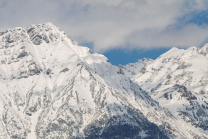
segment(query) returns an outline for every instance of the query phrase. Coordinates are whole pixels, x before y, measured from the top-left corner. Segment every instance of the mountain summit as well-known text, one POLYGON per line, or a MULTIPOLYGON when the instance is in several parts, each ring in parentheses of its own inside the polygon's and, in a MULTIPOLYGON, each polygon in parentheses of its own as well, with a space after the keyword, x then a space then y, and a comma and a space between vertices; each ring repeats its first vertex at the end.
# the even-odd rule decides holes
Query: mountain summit
MULTIPOLYGON (((197 127, 189 126, 185 121, 178 119, 167 109, 162 107, 157 101, 152 99, 149 94, 145 90, 150 91, 146 86, 141 79, 142 85, 139 81, 141 76, 146 73, 156 61, 146 58, 138 61, 134 64, 114 66, 110 63, 106 57, 100 54, 93 54, 89 48, 78 46, 78 43, 71 39, 62 31, 51 23, 44 23, 46 24, 32 25, 26 28, 19 27, 14 29, 7 30, 0 33, 0 116, 0 138, 26 138, 30 139, 61 138, 87 138, 91 139, 94 138, 107 139, 111 138, 128 139, 149 139, 188 138, 208 138, 205 132, 199 131, 197 127), (133 75, 138 85, 130 79, 133 75), (142 75, 136 75, 136 73, 142 71, 142 75)), ((186 92, 185 97, 190 97, 190 99, 194 99, 193 95, 185 89, 181 87, 186 92)), ((199 53, 190 50, 190 54, 199 53)), ((174 55, 175 48, 170 54, 174 55)), ((174 86, 177 90, 180 86, 174 86)))
POLYGON ((206 44, 201 48, 195 47, 191 47, 185 50, 181 49, 173 48, 158 58, 153 62, 145 67, 143 72, 140 73, 133 77, 133 81, 140 85, 142 89, 146 90, 152 98, 160 103, 160 105, 168 109, 178 120, 182 120, 198 129, 201 132, 208 134, 208 110, 207 112, 208 104, 208 73, 208 61, 207 57, 208 53, 208 44, 206 44))

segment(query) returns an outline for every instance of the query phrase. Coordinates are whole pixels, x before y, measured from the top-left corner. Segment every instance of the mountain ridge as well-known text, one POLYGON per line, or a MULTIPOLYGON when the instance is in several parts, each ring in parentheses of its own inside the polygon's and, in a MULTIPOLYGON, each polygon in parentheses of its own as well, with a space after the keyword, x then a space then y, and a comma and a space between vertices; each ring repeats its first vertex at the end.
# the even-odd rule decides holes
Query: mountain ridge
POLYGON ((17 28, 5 31, 0 37, 0 87, 0 126, 0 138, 102 138, 143 138, 147 139, 158 138, 208 138, 203 132, 196 131, 195 127, 189 126, 181 119, 177 119, 168 109, 161 107, 157 100, 152 99, 148 93, 137 84, 130 79, 134 75, 133 72, 139 72, 155 62, 150 59, 137 60, 136 64, 131 64, 124 66, 115 66, 108 62, 107 58, 100 54, 93 54, 89 48, 80 46, 62 31, 51 23, 32 25, 27 28, 17 28))

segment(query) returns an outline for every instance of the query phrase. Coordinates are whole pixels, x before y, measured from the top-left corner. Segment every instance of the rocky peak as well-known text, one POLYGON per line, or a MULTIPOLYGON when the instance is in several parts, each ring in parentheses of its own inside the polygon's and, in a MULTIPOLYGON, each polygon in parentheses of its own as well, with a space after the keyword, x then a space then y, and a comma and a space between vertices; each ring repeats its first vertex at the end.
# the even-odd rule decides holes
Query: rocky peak
POLYGON ((193 47, 190 47, 186 50, 196 51, 197 53, 200 49, 200 48, 196 46, 191 46, 193 47))
POLYGON ((205 56, 207 56, 208 52, 208 43, 204 45, 203 46, 199 51, 199 53, 205 56))
POLYGON ((143 63, 147 63, 154 60, 151 59, 146 57, 142 58, 144 59, 139 59, 135 62, 143 63))
POLYGON ((135 63, 130 63, 126 65, 120 65, 119 63, 118 67, 120 68, 119 70, 119 74, 120 72, 121 70, 123 74, 130 78, 132 78, 132 77, 140 72, 142 68, 143 68, 147 65, 153 62, 153 60, 149 58, 145 57, 142 59, 137 60, 135 63))
MULTIPOLYGON (((26 28, 18 27, 13 29, 9 29, 2 32, 0 32, 0 39, 2 40, 0 44, 1 46, 4 45, 16 45, 19 43, 32 43, 36 45, 39 45, 43 43, 47 43, 59 41, 63 41, 67 36, 64 32, 65 31, 60 31, 62 30, 49 22, 42 24, 33 24, 26 28)), ((77 45, 79 44, 72 39, 70 38, 72 44, 77 45)))
POLYGON ((63 40, 64 36, 64 32, 61 31, 60 28, 58 28, 51 23, 49 22, 44 24, 33 25, 29 26, 26 30, 27 30, 27 34, 28 34, 30 38, 33 43, 33 44, 38 45, 40 45, 43 41, 47 43, 54 42, 59 40, 63 40))

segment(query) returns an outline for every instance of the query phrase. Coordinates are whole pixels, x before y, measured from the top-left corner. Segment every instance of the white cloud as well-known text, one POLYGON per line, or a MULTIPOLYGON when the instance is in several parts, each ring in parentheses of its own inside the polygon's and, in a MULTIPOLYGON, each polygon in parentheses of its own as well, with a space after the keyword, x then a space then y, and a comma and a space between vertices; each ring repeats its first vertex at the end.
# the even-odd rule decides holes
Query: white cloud
POLYGON ((207 0, 130 0, 113 0, 109 1, 103 0, 58 0, 37 0, 33 1, 23 0, 0 0, 0 29, 3 30, 9 28, 13 28, 17 26, 27 26, 30 24, 35 24, 47 22, 52 22, 66 32, 71 37, 80 43, 94 43, 94 51, 99 52, 105 51, 111 49, 120 47, 129 49, 134 48, 143 48, 166 47, 170 47, 174 46, 181 47, 186 47, 194 45, 201 45, 208 37, 208 25, 187 24, 186 20, 190 18, 191 14, 207 10, 206 4, 207 0), (189 15, 188 18, 182 18, 186 15, 189 15))

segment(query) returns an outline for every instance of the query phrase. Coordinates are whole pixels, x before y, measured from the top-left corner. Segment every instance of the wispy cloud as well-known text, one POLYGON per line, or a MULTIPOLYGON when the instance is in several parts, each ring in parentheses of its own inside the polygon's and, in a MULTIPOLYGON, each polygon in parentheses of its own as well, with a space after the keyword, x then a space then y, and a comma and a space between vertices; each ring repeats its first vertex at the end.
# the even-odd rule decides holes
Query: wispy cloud
POLYGON ((110 1, 102 0, 58 0, 37 0, 33 1, 23 0, 0 0, 0 30, 4 30, 8 28, 12 28, 18 26, 23 26, 25 27, 31 24, 35 24, 48 22, 52 22, 66 32, 71 37, 82 44, 87 43, 93 43, 94 45, 93 49, 97 52, 102 52, 110 49, 122 47, 128 49, 136 48, 149 49, 157 47, 171 47, 175 46, 180 47, 186 47, 194 45, 200 45, 208 39, 208 25, 205 24, 199 25, 187 22, 193 17, 190 16, 194 13, 199 13, 207 10, 207 0, 170 0, 166 1, 162 0, 114 0, 110 1))

